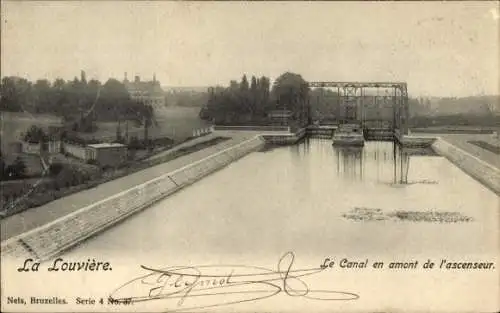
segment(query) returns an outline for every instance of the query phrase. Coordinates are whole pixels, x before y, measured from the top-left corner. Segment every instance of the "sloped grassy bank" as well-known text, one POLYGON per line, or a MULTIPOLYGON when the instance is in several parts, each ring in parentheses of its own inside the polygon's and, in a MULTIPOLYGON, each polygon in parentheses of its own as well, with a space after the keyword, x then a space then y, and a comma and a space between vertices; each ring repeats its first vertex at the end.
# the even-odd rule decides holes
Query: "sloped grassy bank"
POLYGON ((163 163, 171 161, 175 159, 204 149, 231 139, 227 137, 216 137, 211 139, 178 149, 160 158, 130 163, 118 169, 101 172, 95 166, 83 164, 80 167, 73 164, 66 164, 53 178, 49 176, 49 172, 45 173, 45 176, 36 181, 32 182, 28 185, 24 184, 16 194, 15 198, 8 201, 2 200, 0 215, 0 219, 19 213, 28 209, 40 206, 60 198, 88 189, 96 187, 101 184, 126 176, 150 167, 163 163))

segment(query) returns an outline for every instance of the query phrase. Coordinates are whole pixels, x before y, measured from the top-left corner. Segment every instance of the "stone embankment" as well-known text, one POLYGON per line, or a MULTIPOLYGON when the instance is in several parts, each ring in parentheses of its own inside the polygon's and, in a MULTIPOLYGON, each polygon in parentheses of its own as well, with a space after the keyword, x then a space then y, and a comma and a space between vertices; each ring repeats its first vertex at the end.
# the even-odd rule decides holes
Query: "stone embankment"
MULTIPOLYGON (((262 147, 266 142, 265 138, 267 134, 257 134, 249 139, 220 151, 215 152, 209 156, 119 193, 78 210, 49 223, 17 236, 8 239, 1 244, 1 257, 30 258, 41 260, 45 260, 50 258, 124 219, 128 216, 144 209, 153 203, 166 197, 171 194, 220 169, 243 156, 262 147)), ((496 193, 500 195, 500 170, 466 151, 452 144, 441 138, 433 139, 432 147, 435 152, 447 158, 453 163, 496 193)), ((282 134, 275 134, 279 136, 285 136, 282 134)), ((431 141, 428 137, 426 141, 431 141)))
POLYGON ((500 169, 484 161, 464 150, 452 144, 441 138, 437 138, 433 143, 431 147, 436 153, 445 157, 468 174, 490 189, 498 195, 500 195, 500 169))
POLYGON ((46 260, 75 245, 87 238, 107 228, 124 219, 128 216, 144 209, 155 202, 162 199, 184 187, 189 185, 213 172, 218 170, 249 153, 258 149, 264 145, 265 141, 260 135, 252 138, 213 154, 205 158, 141 184, 90 205, 47 224, 2 242, 1 249, 2 257, 27 258, 32 258, 36 260, 46 260))

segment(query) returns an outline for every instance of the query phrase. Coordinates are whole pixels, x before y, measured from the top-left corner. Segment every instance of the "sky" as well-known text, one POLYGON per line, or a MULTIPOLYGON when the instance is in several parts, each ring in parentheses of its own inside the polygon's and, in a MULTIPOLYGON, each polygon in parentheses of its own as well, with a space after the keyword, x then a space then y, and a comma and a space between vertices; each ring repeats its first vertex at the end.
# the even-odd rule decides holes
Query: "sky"
POLYGON ((1 54, 1 76, 14 75, 34 80, 44 78, 52 80, 58 77, 69 79, 80 75, 80 70, 85 70, 87 77, 104 81, 111 77, 122 79, 126 71, 130 80, 136 75, 151 80, 154 72, 163 86, 196 86, 227 85, 231 79, 241 79, 242 74, 264 76, 274 79, 286 71, 301 74, 307 81, 407 81, 410 96, 463 96, 489 94, 499 94, 499 19, 498 2, 269 2, 133 2, 61 1, 53 2, 31 1, 2 1, 1 54))

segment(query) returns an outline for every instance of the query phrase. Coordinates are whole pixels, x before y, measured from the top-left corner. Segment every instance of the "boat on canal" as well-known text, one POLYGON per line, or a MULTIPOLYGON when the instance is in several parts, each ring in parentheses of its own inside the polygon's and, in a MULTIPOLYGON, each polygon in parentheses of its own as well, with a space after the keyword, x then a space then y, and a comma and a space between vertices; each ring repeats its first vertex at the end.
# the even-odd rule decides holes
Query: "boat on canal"
POLYGON ((364 139, 363 130, 360 124, 341 124, 335 131, 332 138, 333 142, 333 145, 344 146, 364 146, 364 139))

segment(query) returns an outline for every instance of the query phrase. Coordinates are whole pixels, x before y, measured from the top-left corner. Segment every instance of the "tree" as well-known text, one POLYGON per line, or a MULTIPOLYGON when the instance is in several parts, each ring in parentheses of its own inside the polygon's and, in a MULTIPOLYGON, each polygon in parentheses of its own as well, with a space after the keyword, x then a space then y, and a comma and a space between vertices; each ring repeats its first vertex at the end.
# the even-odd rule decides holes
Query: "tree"
POLYGON ((40 127, 36 125, 32 125, 28 130, 24 136, 24 141, 31 143, 42 143, 47 141, 48 137, 44 130, 40 127))
POLYGON ((81 73, 80 80, 82 83, 82 84, 86 85, 87 83, 86 75, 85 71, 82 70, 81 73))
POLYGON ((300 75, 288 72, 286 72, 278 77, 274 83, 272 92, 275 100, 277 100, 280 106, 285 105, 289 106, 291 108, 295 108, 300 102, 304 101, 308 98, 309 88, 307 83, 300 75))
POLYGON ((338 93, 326 88, 316 88, 309 91, 310 109, 315 119, 332 119, 336 116, 338 112, 339 100, 338 93))
POLYGON ((33 86, 33 90, 35 103, 35 111, 38 113, 45 112, 50 110, 51 102, 51 97, 52 91, 49 80, 44 79, 40 79, 42 80, 37 80, 33 86))
POLYGON ((250 90, 253 92, 251 93, 256 93, 257 91, 257 80, 255 76, 252 76, 251 81, 250 90))
POLYGON ((122 140, 120 120, 118 120, 118 122, 116 130, 116 139, 115 139, 118 143, 122 142, 122 140))
POLYGON ((255 113, 257 113, 258 109, 259 96, 259 92, 257 84, 257 80, 255 76, 252 76, 251 80, 250 91, 250 107, 252 108, 252 112, 255 113))
POLYGON ((257 111, 264 113, 268 110, 270 98, 270 79, 264 76, 263 76, 257 81, 258 91, 258 98, 257 111))
POLYGON ((66 96, 65 87, 66 83, 65 80, 64 80, 60 78, 56 78, 53 83, 52 85, 51 96, 51 102, 50 109, 48 109, 48 111, 57 115, 60 116, 63 114, 63 109, 62 111, 63 106, 66 101, 66 96))
POLYGON ((123 115, 127 115, 127 108, 133 106, 132 101, 128 92, 126 89, 124 84, 115 79, 110 79, 103 85, 100 97, 96 106, 96 114, 100 117, 105 117, 105 119, 109 119, 116 120, 123 115))
POLYGON ((6 164, 1 150, 0 151, 0 180, 3 180, 5 177, 6 164))
POLYGON ((64 79, 60 78, 56 78, 53 84, 53 88, 59 91, 63 91, 62 90, 64 87, 66 83, 64 79))
POLYGON ((243 92, 247 92, 249 89, 249 85, 248 80, 246 76, 246 74, 244 74, 242 78, 242 80, 240 84, 240 90, 243 92))
MULTIPOLYGON (((101 120, 105 121, 123 119, 133 119, 142 123, 146 112, 143 104, 132 100, 124 84, 115 79, 109 79, 103 86, 98 80, 92 79, 88 82, 85 72, 81 71, 80 76, 68 81, 58 78, 51 83, 45 79, 38 80, 33 84, 24 78, 16 77, 3 77, 0 86, 0 111, 27 111, 41 113, 51 113, 64 118, 67 127, 72 127, 78 131, 90 132, 95 130, 95 120, 101 120)), ((156 85, 160 85, 157 80, 156 85)))
POLYGON ((0 91, 1 96, 0 105, 0 109, 3 111, 23 111, 19 103, 18 103, 16 86, 13 77, 4 77, 1 82, 0 91))
POLYGON ((219 87, 210 88, 206 105, 200 110, 200 118, 205 119, 215 119, 216 123, 227 123, 252 122, 263 116, 266 111, 269 101, 269 94, 270 82, 268 78, 264 77, 258 79, 253 75, 250 86, 246 75, 242 76, 241 84, 234 80, 230 81, 229 87, 225 88, 219 87))
POLYGON ((241 82, 239 86, 240 87, 239 94, 239 106, 238 110, 241 115, 248 114, 252 117, 254 112, 254 109, 251 103, 250 90, 249 83, 245 73, 242 78, 241 82))
POLYGON ((154 111, 151 105, 145 105, 143 109, 143 114, 142 112, 144 127, 144 140, 146 147, 149 147, 150 142, 149 137, 149 129, 152 124, 153 124, 154 118, 154 111))
POLYGON ((309 87, 307 82, 298 74, 287 72, 278 77, 274 83, 272 91, 273 97, 277 104, 277 108, 281 109, 285 108, 292 111, 295 118, 301 119, 305 117, 308 107, 309 87))
POLYGON ((32 86, 30 82, 23 78, 17 77, 3 77, 1 85, 1 94, 0 109, 7 111, 26 111, 31 108, 33 103, 32 86))

